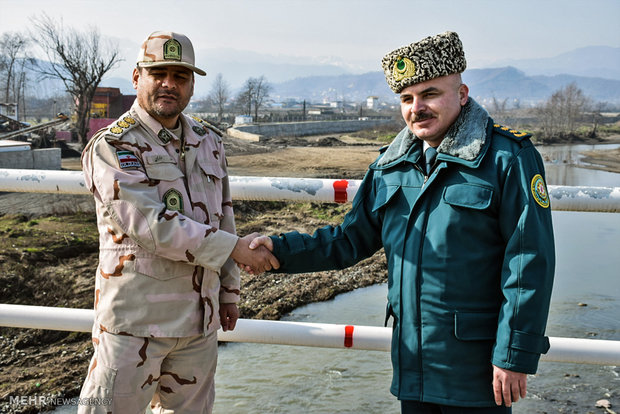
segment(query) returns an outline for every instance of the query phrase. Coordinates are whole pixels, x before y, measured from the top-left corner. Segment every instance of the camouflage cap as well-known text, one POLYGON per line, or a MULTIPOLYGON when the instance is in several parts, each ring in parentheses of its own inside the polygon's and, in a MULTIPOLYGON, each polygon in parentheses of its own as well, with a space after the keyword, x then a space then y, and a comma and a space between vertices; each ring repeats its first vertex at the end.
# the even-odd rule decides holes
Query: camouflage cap
POLYGON ((171 66, 182 66, 190 69, 200 75, 205 76, 206 72, 194 66, 195 62, 194 50, 191 42, 187 36, 178 33, 161 31, 155 31, 143 42, 137 60, 137 66, 142 67, 171 66))
POLYGON ((462 72, 467 68, 462 44, 456 32, 445 32, 435 36, 431 36, 393 51, 384 56, 382 60, 382 65, 388 85, 394 92, 399 93, 406 87, 439 77, 462 72))

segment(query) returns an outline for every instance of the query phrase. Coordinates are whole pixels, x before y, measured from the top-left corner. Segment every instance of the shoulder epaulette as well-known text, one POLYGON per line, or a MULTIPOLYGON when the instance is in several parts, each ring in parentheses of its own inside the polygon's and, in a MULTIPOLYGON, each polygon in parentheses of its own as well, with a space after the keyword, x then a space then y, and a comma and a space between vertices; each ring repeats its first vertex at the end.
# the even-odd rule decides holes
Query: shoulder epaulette
POLYGON ((529 138, 532 136, 531 134, 512 129, 510 128, 496 123, 493 125, 494 129, 494 132, 498 133, 505 136, 517 141, 520 141, 524 139, 529 138))
POLYGON ((139 125, 139 121, 135 118, 129 115, 128 111, 113 123, 107 127, 107 132, 116 137, 120 137, 133 128, 138 125, 139 125))
POLYGON ((225 134, 225 133, 218 128, 204 120, 195 116, 191 116, 192 120, 193 119, 205 127, 211 130, 221 137, 225 134))

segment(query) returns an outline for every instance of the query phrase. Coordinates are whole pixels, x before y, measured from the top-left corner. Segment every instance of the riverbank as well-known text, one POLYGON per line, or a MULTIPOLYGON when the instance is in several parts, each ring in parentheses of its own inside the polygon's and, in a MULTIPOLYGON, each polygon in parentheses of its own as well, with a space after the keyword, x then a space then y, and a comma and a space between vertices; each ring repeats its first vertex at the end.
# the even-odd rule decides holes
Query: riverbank
MULTIPOLYGON (((98 243, 92 196, 16 193, 0 195, 0 303, 8 303, 79 308, 92 308, 94 277, 97 261, 98 243)), ((35 407, 11 408, 4 404, 13 396, 77 396, 92 353, 89 334, 34 330, 0 328, 0 412, 38 413, 35 407)), ((227 145, 230 175, 247 175, 348 178, 360 179, 376 155, 379 146, 376 141, 350 136, 325 136, 296 140, 278 140, 262 145, 230 139, 227 145)), ((386 281, 386 262, 382 252, 344 271, 293 275, 242 275, 242 299, 240 309, 242 318, 275 319, 304 304, 330 299, 340 293, 386 281)), ((234 202, 239 235, 257 231, 273 235, 285 230, 309 232, 320 226, 339 223, 350 207, 330 204, 269 202, 234 202)), ((620 165, 620 151, 593 151, 588 155, 597 168, 606 169, 604 161, 608 159, 620 165)), ((80 168, 76 159, 63 162, 63 168, 80 168)), ((620 142, 620 135, 606 139, 605 143, 620 142)))

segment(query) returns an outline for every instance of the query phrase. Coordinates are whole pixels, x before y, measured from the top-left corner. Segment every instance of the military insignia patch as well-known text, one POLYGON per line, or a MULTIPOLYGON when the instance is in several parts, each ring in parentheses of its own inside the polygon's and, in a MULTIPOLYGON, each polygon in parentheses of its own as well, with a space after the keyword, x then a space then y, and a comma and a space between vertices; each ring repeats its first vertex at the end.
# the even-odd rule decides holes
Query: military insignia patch
POLYGON ((117 151, 116 153, 120 169, 134 168, 139 168, 142 166, 139 160, 133 152, 124 150, 122 151, 117 151))
POLYGON ((181 44, 175 39, 170 39, 164 43, 163 50, 164 48, 164 60, 174 60, 179 61, 181 60, 182 50, 181 44))
POLYGON ((193 126, 192 128, 194 132, 201 136, 204 136, 206 134, 206 130, 203 128, 199 126, 193 126))
POLYGON ((165 144, 167 144, 172 138, 171 134, 167 131, 165 129, 161 129, 158 134, 158 138, 165 144))
POLYGON ((163 199, 167 209, 173 211, 177 211, 183 213, 183 199, 182 194, 178 191, 174 189, 170 189, 164 194, 163 199))
POLYGON ((132 125, 136 123, 136 120, 133 118, 129 116, 127 116, 123 118, 123 122, 124 121, 129 124, 132 125))
POLYGON ((392 74, 395 81, 400 81, 406 78, 414 77, 415 73, 415 65, 410 59, 406 58, 399 58, 394 65, 392 74))
POLYGON ((126 122, 121 120, 117 122, 117 125, 122 128, 128 128, 130 125, 126 122))
POLYGON ((117 126, 114 126, 109 129, 110 132, 117 135, 123 133, 123 129, 117 126))
POLYGON ((548 208, 550 204, 549 196, 547 190, 544 180, 540 174, 536 174, 532 179, 531 184, 531 191, 533 196, 535 200, 540 206, 544 208, 548 208))

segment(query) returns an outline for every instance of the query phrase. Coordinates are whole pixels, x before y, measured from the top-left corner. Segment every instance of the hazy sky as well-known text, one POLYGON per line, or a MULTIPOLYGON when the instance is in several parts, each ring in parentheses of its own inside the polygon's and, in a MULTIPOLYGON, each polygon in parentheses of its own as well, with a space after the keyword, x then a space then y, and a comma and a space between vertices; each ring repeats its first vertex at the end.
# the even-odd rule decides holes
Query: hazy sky
POLYGON ((92 26, 98 27, 101 33, 116 39, 127 65, 133 65, 139 44, 153 30, 169 30, 181 32, 191 37, 198 55, 201 49, 233 49, 242 58, 248 55, 247 64, 252 64, 251 55, 243 52, 250 51, 272 55, 273 59, 315 62, 332 62, 348 66, 357 72, 380 70, 380 58, 391 50, 430 35, 449 30, 457 31, 464 43, 469 68, 490 66, 496 61, 554 56, 583 46, 600 45, 620 47, 620 0, 422 0, 267 0, 175 1, 105 0, 92 1, 64 0, 0 0, 0 32, 26 30, 30 24, 30 18, 43 12, 69 26, 81 29, 92 26))

